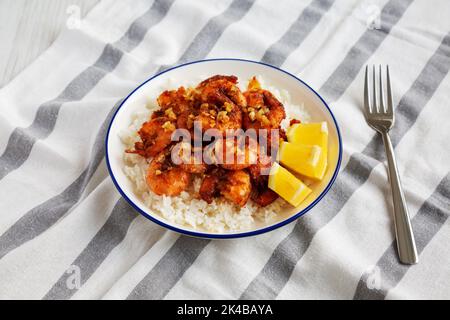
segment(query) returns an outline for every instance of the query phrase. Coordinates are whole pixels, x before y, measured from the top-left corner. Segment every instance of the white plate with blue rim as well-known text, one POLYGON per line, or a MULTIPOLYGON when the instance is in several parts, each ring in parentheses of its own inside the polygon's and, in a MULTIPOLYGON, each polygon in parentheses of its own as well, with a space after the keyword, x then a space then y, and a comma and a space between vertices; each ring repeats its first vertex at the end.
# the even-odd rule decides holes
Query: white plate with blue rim
POLYGON ((312 209, 327 193, 337 177, 342 157, 342 143, 339 128, 335 118, 329 107, 322 97, 305 82, 292 74, 279 68, 259 62, 241 59, 221 58, 195 61, 177 66, 151 77, 130 93, 118 108, 112 118, 106 137, 106 156, 107 166, 111 177, 120 194, 127 200, 132 207, 145 217, 158 224, 173 231, 192 236, 217 239, 226 238, 236 238, 256 235, 271 231, 294 221, 312 209), (256 75, 264 79, 264 83, 273 87, 288 91, 292 105, 302 105, 310 117, 309 122, 327 122, 329 139, 328 166, 324 178, 311 186, 312 192, 298 207, 287 206, 269 222, 255 221, 251 227, 243 231, 212 232, 196 229, 187 225, 176 224, 166 219, 146 206, 143 200, 134 190, 133 182, 124 174, 124 146, 119 133, 130 125, 132 117, 144 105, 151 99, 155 99, 161 92, 161 88, 168 89, 174 89, 183 84, 192 83, 197 83, 200 78, 205 79, 216 74, 235 75, 241 80, 247 80, 256 75), (170 83, 171 79, 177 79, 178 83, 172 88, 167 88, 167 83, 170 83))

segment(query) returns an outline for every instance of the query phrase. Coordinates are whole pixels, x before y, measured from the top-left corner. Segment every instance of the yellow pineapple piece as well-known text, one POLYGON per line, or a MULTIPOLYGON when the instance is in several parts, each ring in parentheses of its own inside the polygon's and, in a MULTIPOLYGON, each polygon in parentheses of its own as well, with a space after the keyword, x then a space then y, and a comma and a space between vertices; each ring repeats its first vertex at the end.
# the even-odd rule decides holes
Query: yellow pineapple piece
POLYGON ((274 162, 272 166, 270 171, 269 180, 268 184, 269 188, 275 192, 292 205, 296 207, 300 205, 304 200, 312 191, 311 189, 306 186, 303 182, 287 170, 278 164, 279 163, 274 162))
POLYGON ((296 144, 283 141, 280 144, 278 152, 278 159, 281 164, 287 168, 295 172, 311 178, 321 180, 325 174, 327 162, 326 159, 326 153, 324 149, 317 145, 296 144))
POLYGON ((300 123, 294 124, 288 128, 286 134, 289 142, 297 144, 317 145, 324 149, 328 149, 328 128, 326 122, 320 122, 316 123, 300 123))
MULTIPOLYGON (((295 124, 289 127, 286 134, 289 142, 296 145, 306 145, 313 146, 315 145, 321 148, 321 155, 319 160, 318 167, 314 173, 307 174, 301 173, 316 179, 322 179, 327 167, 328 149, 328 128, 326 122, 318 122, 316 123, 303 123, 295 124)), ((292 168, 291 169, 297 172, 299 171, 292 168)), ((289 159, 285 161, 290 162, 289 159)))

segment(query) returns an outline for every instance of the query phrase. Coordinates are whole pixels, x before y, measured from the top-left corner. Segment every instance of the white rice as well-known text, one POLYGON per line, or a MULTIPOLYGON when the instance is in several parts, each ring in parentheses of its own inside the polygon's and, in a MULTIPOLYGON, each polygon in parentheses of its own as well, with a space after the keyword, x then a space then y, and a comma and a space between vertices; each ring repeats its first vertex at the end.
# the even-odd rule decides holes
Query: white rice
MULTIPOLYGON (((219 233, 248 230, 252 228, 254 222, 258 221, 267 224, 273 221, 277 213, 290 204, 280 198, 266 207, 260 207, 250 200, 245 206, 241 208, 222 198, 217 198, 210 204, 198 198, 198 191, 201 182, 201 178, 195 178, 190 190, 183 192, 178 197, 160 196, 150 191, 145 180, 145 174, 149 163, 143 157, 133 154, 124 153, 124 172, 133 183, 135 188, 134 192, 143 200, 146 206, 159 215, 172 222, 180 225, 192 227, 197 230, 219 233)), ((136 112, 129 127, 120 133, 120 137, 124 145, 124 150, 133 148, 135 142, 140 140, 137 132, 143 123, 148 120, 152 112, 158 108, 155 96, 153 100, 142 107, 142 111, 136 112)), ((263 87, 271 91, 284 105, 287 117, 282 123, 284 130, 289 124, 290 119, 295 118, 299 119, 303 122, 309 122, 309 116, 302 105, 292 105, 289 94, 286 90, 282 90, 264 85, 263 79, 257 77, 263 87)), ((175 89, 180 85, 173 85, 177 82, 171 79, 167 89, 175 89)), ((246 81, 240 86, 245 89, 246 81)))

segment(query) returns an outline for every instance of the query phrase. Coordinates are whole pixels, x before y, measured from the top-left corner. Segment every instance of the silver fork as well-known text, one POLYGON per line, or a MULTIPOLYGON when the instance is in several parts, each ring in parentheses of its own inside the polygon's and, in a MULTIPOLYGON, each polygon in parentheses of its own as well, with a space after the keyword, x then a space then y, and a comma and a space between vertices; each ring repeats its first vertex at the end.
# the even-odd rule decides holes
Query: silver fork
POLYGON ((367 65, 365 72, 364 99, 364 112, 367 124, 381 135, 384 143, 388 165, 389 178, 392 193, 394 209, 394 221, 398 252, 400 261, 405 264, 414 264, 418 263, 418 257, 412 228, 405 199, 400 180, 393 148, 388 132, 393 127, 395 118, 393 108, 393 100, 388 66, 386 66, 386 92, 387 96, 385 101, 383 90, 382 69, 381 64, 379 67, 379 103, 377 103, 376 82, 376 73, 375 66, 373 66, 373 72, 372 95, 369 91, 369 71, 367 65))

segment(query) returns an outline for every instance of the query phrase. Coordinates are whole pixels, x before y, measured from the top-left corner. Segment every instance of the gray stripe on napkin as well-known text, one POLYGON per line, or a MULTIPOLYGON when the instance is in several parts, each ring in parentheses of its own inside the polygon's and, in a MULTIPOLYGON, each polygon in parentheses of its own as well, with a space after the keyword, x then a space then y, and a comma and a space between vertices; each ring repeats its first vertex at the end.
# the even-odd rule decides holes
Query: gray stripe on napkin
MULTIPOLYGON (((377 153, 380 143, 378 136, 374 137, 361 153, 356 153, 351 156, 347 165, 341 173, 326 197, 313 209, 317 214, 312 213, 298 220, 293 230, 277 247, 269 260, 259 274, 250 284, 240 298, 263 298, 268 299, 276 297, 288 281, 297 263, 306 251, 317 231, 324 226, 339 213, 350 197, 368 178, 373 169, 379 163, 374 159, 384 160, 384 153, 377 153), (294 259, 286 259, 282 268, 279 264, 279 257, 285 252, 295 252, 294 259)), ((431 98, 441 82, 448 72, 450 65, 450 57, 448 53, 450 49, 450 35, 448 34, 442 41, 439 47, 428 61, 418 77, 406 94, 402 97, 396 110, 396 126, 391 132, 394 147, 412 126, 422 110, 431 98)))
MULTIPOLYGON (((414 230, 417 248, 418 252, 421 253, 439 231, 450 216, 450 173, 443 178, 433 193, 423 204, 412 220, 412 225, 414 230)), ((412 266, 404 265, 399 263, 395 241, 394 240, 375 265, 379 273, 376 275, 381 277, 379 282, 381 286, 378 288, 368 285, 368 280, 370 283, 370 273, 363 274, 359 281, 354 295, 354 299, 359 300, 366 299, 376 300, 384 299, 387 295, 389 291, 397 285, 412 266)))
POLYGON ((156 300, 163 299, 174 285, 175 285, 185 272, 193 263, 204 248, 210 241, 205 239, 196 238, 184 236, 180 236, 165 255, 139 283, 132 291, 127 298, 131 300, 138 299, 152 299, 156 300))
MULTIPOLYGON (((227 9, 222 14, 212 17, 199 33, 204 35, 200 37, 196 36, 193 41, 182 57, 189 57, 194 59, 198 59, 207 55, 214 45, 219 39, 225 28, 230 24, 242 18, 251 7, 251 1, 242 2, 238 0, 234 0, 227 9), (212 33, 206 34, 204 30, 208 30, 212 33), (201 56, 191 56, 195 53, 201 56), (207 34, 210 38, 205 38, 207 34), (194 50, 189 48, 196 48, 194 50)), ((99 256, 86 255, 83 251, 75 260, 72 264, 75 264, 81 268, 81 270, 89 268, 89 272, 84 272, 83 275, 85 281, 97 270, 88 267, 94 265, 98 267, 107 256, 107 254, 99 256)), ((66 276, 62 275, 60 279, 46 296, 58 299, 66 299, 71 297, 75 292, 75 290, 60 289, 61 284, 57 284, 66 276)), ((118 243, 111 246, 96 235, 90 242, 85 250, 91 247, 97 248, 103 252, 107 253, 111 252, 118 243), (102 247, 107 244, 107 247, 102 247), (98 243, 100 241, 103 243, 98 243)), ((104 155, 104 149, 98 148, 92 153, 101 159, 104 155)), ((78 185, 77 193, 81 196, 89 180, 89 178, 84 185, 78 185)), ((133 220, 125 220, 122 227, 126 231, 133 220)), ((105 225, 115 225, 111 220, 115 218, 112 214, 105 223, 105 225)), ((104 139, 104 134, 102 131, 96 139, 104 139)), ((116 203, 115 207, 119 206, 123 199, 121 199, 116 203)), ((72 200, 78 201, 79 197, 75 196, 72 200)), ((102 233, 103 227, 99 232, 102 233)))
MULTIPOLYGON (((182 64, 191 61, 204 58, 212 49, 227 27, 243 18, 254 4, 255 0, 234 0, 224 12, 214 18, 205 25, 182 55, 176 64, 182 64)), ((157 73, 161 72, 171 67, 163 65, 158 69, 157 73)))
MULTIPOLYGON (((129 224, 138 214, 128 203, 125 199, 121 198, 114 207, 108 220, 78 257, 74 261, 71 265, 80 267, 81 285, 85 283, 109 254, 124 238, 127 232, 129 224)), ((67 285, 67 281, 71 275, 65 272, 47 293, 43 299, 68 299, 76 292, 76 288, 70 289, 67 285)))
POLYGON ((305 39, 319 22, 323 16, 330 8, 334 2, 333 0, 313 0, 301 13, 297 19, 277 42, 273 43, 265 52, 261 60, 263 62, 277 66, 281 66, 287 58, 305 39))
POLYGON ((91 153, 92 156, 87 167, 74 182, 70 185, 62 192, 30 210, 25 214, 0 236, 0 259, 12 250, 18 247, 24 243, 36 237, 45 231, 60 219, 81 197, 92 176, 103 159, 105 150, 105 138, 108 127, 112 117, 120 104, 118 102, 112 109, 101 126, 96 137, 91 153))
POLYGON ((321 87, 320 92, 330 101, 335 101, 341 96, 354 80, 364 64, 366 63, 372 52, 375 52, 396 24, 413 1, 414 0, 390 0, 382 9, 380 17, 380 29, 367 30, 358 41, 357 45, 353 46, 339 66, 321 87))
POLYGON ((124 53, 132 50, 142 41, 149 28, 157 24, 165 16, 174 0, 155 0, 150 9, 132 23, 124 35, 116 42, 112 44, 107 44, 100 56, 95 63, 87 68, 71 81, 59 96, 52 100, 43 103, 38 109, 32 124, 25 128, 21 127, 15 128, 10 136, 6 147, 3 153, 0 157, 0 180, 4 178, 9 173, 18 168, 27 160, 36 141, 44 139, 50 135, 55 126, 61 106, 68 101, 78 101, 88 94, 98 83, 102 78, 115 69, 122 57, 124 53))
MULTIPOLYGON (((91 157, 87 168, 62 192, 30 210, 24 215, 4 233, 0 237, 0 259, 6 254, 17 247, 39 235, 50 227, 70 209, 81 197, 83 192, 104 156, 104 143, 108 126, 115 111, 124 99, 120 99, 108 114, 97 134, 91 153, 91 157)), ((114 46, 107 45, 104 52, 111 52, 106 48, 115 47, 120 47, 124 50, 130 50, 137 46, 151 27, 155 26, 167 13, 174 0, 166 1, 156 0, 150 8, 145 13, 132 23, 124 35, 114 46)), ((123 51, 116 51, 122 53, 115 58, 111 58, 111 54, 102 54, 97 61, 98 65, 93 69, 104 70, 107 64, 113 68, 120 61, 116 59, 122 56, 123 51)), ((57 114, 49 114, 35 119, 45 119, 49 116, 53 124, 51 127, 46 126, 49 122, 45 120, 39 120, 39 128, 49 128, 48 135, 53 130, 56 120, 57 114)), ((89 68, 84 71, 76 78, 85 77, 90 69, 89 68)), ((26 151, 28 147, 23 147, 27 158, 29 154, 26 151)), ((40 106, 38 111, 47 109, 40 106)), ((56 105, 53 107, 59 110, 60 106, 56 105)), ((0 156, 0 164, 2 163, 0 156)), ((0 172, 0 180, 2 176, 0 172)))

